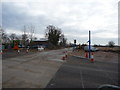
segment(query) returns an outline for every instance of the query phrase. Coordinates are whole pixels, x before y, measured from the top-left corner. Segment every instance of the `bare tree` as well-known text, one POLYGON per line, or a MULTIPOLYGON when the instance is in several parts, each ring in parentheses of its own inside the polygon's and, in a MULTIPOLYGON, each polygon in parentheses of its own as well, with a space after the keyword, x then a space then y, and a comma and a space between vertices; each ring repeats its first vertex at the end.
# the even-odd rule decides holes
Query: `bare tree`
POLYGON ((26 42, 28 38, 28 35, 26 33, 26 26, 24 26, 22 37, 22 44, 26 46, 26 42))
POLYGON ((13 33, 9 36, 11 40, 12 41, 16 39, 16 35, 17 34, 13 33))
POLYGON ((3 28, 0 29, 1 35, 1 41, 4 45, 5 44, 10 42, 10 40, 8 36, 3 28))
POLYGON ((30 40, 32 41, 34 37, 35 28, 36 27, 32 25, 29 27, 30 33, 30 40))
POLYGON ((65 34, 61 34, 60 39, 60 45, 62 46, 66 46, 67 42, 67 40, 64 35, 65 34))

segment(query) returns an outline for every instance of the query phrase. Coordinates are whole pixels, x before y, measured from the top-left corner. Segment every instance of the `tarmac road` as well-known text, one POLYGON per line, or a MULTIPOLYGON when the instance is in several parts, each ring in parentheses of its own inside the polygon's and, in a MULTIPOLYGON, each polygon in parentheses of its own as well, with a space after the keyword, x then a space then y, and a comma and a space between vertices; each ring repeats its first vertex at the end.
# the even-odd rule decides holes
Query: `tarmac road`
POLYGON ((67 62, 62 65, 61 66, 57 72, 51 80, 46 87, 46 89, 51 88, 80 88, 84 90, 84 89, 89 88, 97 88, 101 85, 108 84, 113 85, 117 85, 118 87, 118 64, 116 63, 95 61, 96 62, 92 63, 89 60, 85 59, 77 58, 72 56, 68 58, 67 62))

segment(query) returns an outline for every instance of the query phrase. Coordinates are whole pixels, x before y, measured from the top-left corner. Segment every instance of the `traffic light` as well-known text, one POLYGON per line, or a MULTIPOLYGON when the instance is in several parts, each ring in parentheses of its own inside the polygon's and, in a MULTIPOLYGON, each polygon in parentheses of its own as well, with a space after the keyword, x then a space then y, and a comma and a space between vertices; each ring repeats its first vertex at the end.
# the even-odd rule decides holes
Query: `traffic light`
POLYGON ((74 44, 76 44, 76 40, 74 40, 74 44))

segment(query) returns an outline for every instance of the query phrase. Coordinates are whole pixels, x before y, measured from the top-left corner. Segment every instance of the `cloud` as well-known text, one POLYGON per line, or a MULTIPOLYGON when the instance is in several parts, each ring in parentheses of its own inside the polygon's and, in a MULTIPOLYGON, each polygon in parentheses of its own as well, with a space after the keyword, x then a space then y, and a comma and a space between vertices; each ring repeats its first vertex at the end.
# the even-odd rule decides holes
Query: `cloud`
POLYGON ((3 22, 2 22, 4 29, 5 27, 8 31, 6 32, 9 32, 10 28, 12 30, 17 30, 22 32, 23 28, 24 25, 28 25, 32 24, 35 25, 36 29, 36 36, 39 37, 38 33, 40 33, 40 36, 44 36, 45 28, 47 26, 50 24, 54 25, 62 29, 63 33, 65 34, 69 41, 72 41, 74 37, 75 38, 84 42, 87 38, 88 34, 88 31, 91 30, 94 37, 103 42, 100 43, 106 43, 106 41, 113 38, 115 41, 116 43, 117 41, 118 21, 118 9, 117 11, 118 5, 117 6, 118 0, 106 0, 102 1, 98 0, 87 0, 89 1, 81 0, 50 0, 52 1, 46 0, 35 0, 37 1, 31 0, 20 0, 22 1, 17 0, 13 0, 9 1, 10 0, 4 0, 2 4, 2 16, 3 22))

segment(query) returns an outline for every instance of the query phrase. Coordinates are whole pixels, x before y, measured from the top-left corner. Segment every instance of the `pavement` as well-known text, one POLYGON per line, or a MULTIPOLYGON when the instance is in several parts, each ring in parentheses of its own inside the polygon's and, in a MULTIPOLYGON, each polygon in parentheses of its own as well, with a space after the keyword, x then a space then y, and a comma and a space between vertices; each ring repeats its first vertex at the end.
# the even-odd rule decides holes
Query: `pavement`
POLYGON ((51 88, 80 88, 84 90, 84 89, 89 88, 97 88, 101 85, 108 84, 113 85, 117 85, 118 87, 118 65, 117 63, 105 62, 96 61, 93 63, 92 63, 87 59, 85 59, 77 57, 72 56, 67 59, 67 62, 62 65, 61 66, 54 76, 51 80, 46 87, 46 89, 51 88))

